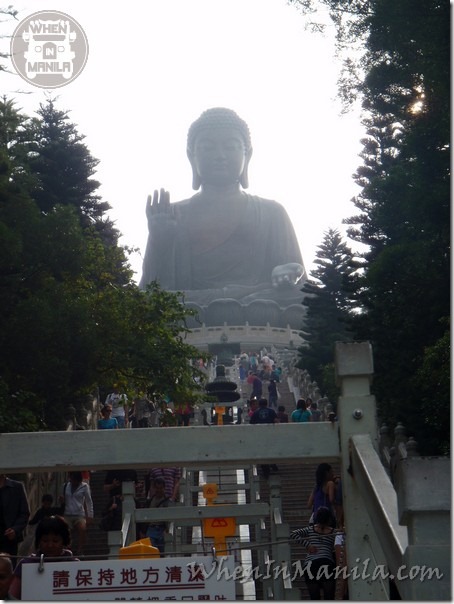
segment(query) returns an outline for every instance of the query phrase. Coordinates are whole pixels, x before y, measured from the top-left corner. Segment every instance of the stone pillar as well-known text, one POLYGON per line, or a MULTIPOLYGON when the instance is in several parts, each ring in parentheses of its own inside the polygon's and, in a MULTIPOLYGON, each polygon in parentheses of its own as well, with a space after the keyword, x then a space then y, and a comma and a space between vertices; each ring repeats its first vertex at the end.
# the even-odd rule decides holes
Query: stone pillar
POLYGON ((117 530, 113 531, 108 531, 107 536, 109 552, 109 558, 114 559, 119 556, 119 551, 122 546, 123 548, 122 534, 121 530, 117 530))
POLYGON ((413 600, 451 600, 451 525, 450 520, 451 498, 451 464, 449 458, 425 458, 408 456, 399 460, 396 465, 395 480, 398 501, 399 523, 408 527, 408 546, 404 555, 402 573, 405 578, 415 573, 413 580, 405 579, 406 598, 413 600), (422 573, 426 573, 424 579, 422 573))
POLYGON ((358 343, 336 343, 335 352, 336 374, 337 380, 341 387, 341 394, 338 405, 338 414, 341 456, 341 472, 343 487, 343 500, 346 534, 346 547, 348 567, 357 569, 360 576, 356 579, 348 578, 349 600, 389 600, 386 588, 380 580, 371 581, 362 570, 367 563, 369 568, 380 564, 387 565, 374 526, 374 520, 370 517, 353 476, 349 451, 349 441, 352 436, 361 434, 370 435, 376 450, 378 449, 375 398, 370 395, 370 383, 373 373, 372 347, 368 341, 358 343))

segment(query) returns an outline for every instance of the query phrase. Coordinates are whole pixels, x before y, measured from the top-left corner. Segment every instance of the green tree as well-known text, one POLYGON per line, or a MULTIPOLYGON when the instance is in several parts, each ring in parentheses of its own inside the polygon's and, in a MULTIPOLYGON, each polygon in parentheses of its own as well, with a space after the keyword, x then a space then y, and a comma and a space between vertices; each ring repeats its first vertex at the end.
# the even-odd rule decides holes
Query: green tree
POLYGON ((15 344, 15 333, 9 330, 11 318, 21 300, 20 283, 26 277, 27 265, 23 251, 24 238, 31 232, 38 219, 38 213, 33 203, 17 183, 17 172, 8 154, 9 145, 2 139, 0 150, 0 309, 0 393, 0 432, 6 432, 12 430, 36 430, 42 426, 40 421, 43 400, 32 392, 28 391, 17 377, 19 369, 12 367, 10 355, 11 346, 15 344))
POLYGON ((322 392, 327 393, 329 387, 330 396, 333 396, 332 382, 327 375, 333 372, 334 352, 334 345, 336 341, 345 341, 351 339, 347 323, 351 306, 351 302, 347 295, 347 282, 356 269, 352 252, 342 238, 338 230, 330 229, 325 232, 323 241, 316 254, 316 267, 311 273, 311 279, 305 282, 302 290, 305 295, 303 305, 307 308, 304 324, 304 335, 306 342, 299 350, 299 359, 296 367, 309 371, 311 378, 316 380, 322 392))
POLYGON ((41 104, 37 112, 38 118, 34 118, 31 128, 35 138, 30 145, 30 170, 36 177, 38 184, 31 193, 42 212, 49 212, 58 205, 68 205, 75 208, 84 227, 94 224, 98 231, 112 243, 116 242, 119 235, 106 215, 111 206, 96 193, 100 183, 93 178, 99 161, 93 157, 83 141, 85 136, 79 133, 75 124, 69 121, 68 113, 57 108, 54 100, 48 99, 45 104, 41 104))
POLYGON ((426 348, 420 365, 415 377, 420 399, 420 406, 422 415, 421 422, 426 426, 425 447, 428 451, 437 451, 443 454, 449 454, 450 448, 450 408, 445 404, 439 402, 449 401, 451 393, 450 380, 451 365, 450 344, 450 324, 449 320, 443 320, 445 331, 441 338, 431 346, 426 348))
MULTIPOLYGON (((0 148, 0 299, 2 310, 0 318, 0 426, 5 431, 42 428, 62 429, 67 406, 81 407, 87 395, 99 386, 120 382, 133 394, 135 389, 147 390, 157 398, 167 395, 190 402, 196 400, 200 374, 190 361, 201 353, 184 342, 185 319, 192 314, 180 301, 177 295, 164 293, 155 285, 143 293, 132 281, 132 275, 124 249, 118 245, 117 234, 111 228, 109 238, 99 225, 108 224, 103 215, 104 206, 96 195, 90 169, 81 169, 91 163, 87 149, 74 157, 68 152, 59 162, 57 172, 52 162, 48 162, 50 145, 35 142, 48 140, 47 135, 40 137, 40 126, 47 134, 48 122, 27 119, 10 104, 0 114, 0 132, 6 132, 0 148), (25 405, 21 412, 8 410, 14 401, 25 405), (91 180, 88 185, 75 182, 74 173, 80 168, 80 181, 91 180), (48 205, 37 193, 47 192, 48 205), (72 175, 68 180, 60 177, 60 173, 72 175)), ((60 135, 57 128, 52 135, 52 140, 61 142, 67 132, 65 120, 58 121, 64 132, 60 135)), ((69 132, 77 147, 80 138, 73 125, 69 132)))
MULTIPOLYGON (((368 47, 370 59, 364 87, 364 106, 372 114, 368 140, 376 144, 376 153, 365 157, 371 169, 366 178, 359 172, 363 189, 357 201, 361 210, 365 202, 369 207, 367 214, 351 219, 351 236, 372 246, 366 256, 367 269, 360 284, 366 316, 358 331, 373 340, 377 375, 374 383, 382 417, 403 421, 418 442, 423 453, 445 450, 449 435, 435 419, 426 415, 417 378, 424 364, 425 351, 438 343, 447 345, 442 319, 450 314, 449 270, 450 229, 449 150, 450 131, 449 124, 449 6, 445 3, 426 1, 417 4, 406 2, 379 2, 371 20, 368 47), (438 432, 435 439, 427 439, 427 426, 438 432), (394 144, 389 143, 392 132, 394 144)), ((447 416, 450 397, 438 388, 437 378, 427 376, 429 388, 436 397, 440 416, 447 416)))
MULTIPOLYGON (((0 7, 0 13, 2 21, 5 20, 4 17, 5 15, 9 19, 17 19, 18 10, 14 9, 12 5, 5 7, 0 7)), ((10 54, 4 51, 0 51, 0 59, 4 60, 10 58, 10 54)), ((2 62, 0 65, 0 71, 8 70, 6 64, 2 62)))
MULTIPOLYGON (((347 47, 353 34, 363 39, 363 51, 355 66, 364 77, 343 89, 352 97, 361 93, 368 135, 364 141, 363 164, 357 171, 356 179, 362 190, 354 201, 359 214, 348 219, 350 237, 367 245, 363 274, 356 281, 356 293, 364 312, 357 315, 354 326, 356 338, 372 340, 375 362, 374 388, 382 417, 388 421, 403 421, 418 442, 422 453, 445 452, 449 444, 447 423, 431 422, 436 414, 426 414, 421 396, 421 370, 425 376, 425 386, 437 400, 440 411, 437 417, 448 417, 450 403, 438 371, 431 377, 426 370, 428 352, 446 347, 444 355, 448 354, 445 326, 450 313, 450 16, 450 3, 435 0, 411 1, 375 0, 321 0, 320 4, 328 8, 337 28, 339 47, 347 47), (435 431, 436 438, 427 439, 428 427, 435 431)), ((441 371, 447 371, 447 364, 441 364, 441 371)))

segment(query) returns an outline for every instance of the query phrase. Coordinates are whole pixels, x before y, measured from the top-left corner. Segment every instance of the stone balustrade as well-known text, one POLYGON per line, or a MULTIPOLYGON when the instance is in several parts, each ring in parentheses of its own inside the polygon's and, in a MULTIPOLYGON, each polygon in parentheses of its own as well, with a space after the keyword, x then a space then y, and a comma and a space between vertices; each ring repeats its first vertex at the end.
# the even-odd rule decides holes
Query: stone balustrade
POLYGON ((295 350, 303 343, 299 330, 291 329, 289 325, 286 327, 273 327, 268 323, 262 326, 252 325, 247 322, 242 325, 229 325, 226 323, 216 326, 208 326, 204 323, 199 327, 192 327, 190 332, 186 336, 186 342, 204 351, 208 351, 210 345, 224 343, 238 343, 241 350, 259 349, 263 346, 269 346, 286 347, 295 350))
POLYGON ((411 437, 407 438, 405 426, 399 421, 395 426, 392 437, 391 431, 386 423, 382 423, 379 432, 379 451, 382 462, 390 477, 393 484, 396 467, 399 461, 408 457, 413 457, 419 454, 417 452, 418 443, 411 437))

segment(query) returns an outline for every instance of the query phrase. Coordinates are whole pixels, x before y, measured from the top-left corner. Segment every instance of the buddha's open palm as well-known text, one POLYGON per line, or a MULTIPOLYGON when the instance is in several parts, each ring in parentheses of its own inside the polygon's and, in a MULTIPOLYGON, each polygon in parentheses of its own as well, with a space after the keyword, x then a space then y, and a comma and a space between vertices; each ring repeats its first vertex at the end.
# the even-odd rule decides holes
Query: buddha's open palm
POLYGON ((162 188, 159 190, 161 191, 155 190, 152 197, 150 194, 147 199, 146 210, 147 218, 149 225, 157 220, 161 222, 164 219, 174 219, 174 214, 173 207, 170 203, 170 193, 162 188))

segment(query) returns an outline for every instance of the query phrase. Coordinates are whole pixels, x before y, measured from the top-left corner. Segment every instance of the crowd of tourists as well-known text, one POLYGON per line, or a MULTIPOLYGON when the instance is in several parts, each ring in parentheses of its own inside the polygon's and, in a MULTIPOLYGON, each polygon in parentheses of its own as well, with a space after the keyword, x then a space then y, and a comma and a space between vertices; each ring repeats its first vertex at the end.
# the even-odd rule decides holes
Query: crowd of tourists
MULTIPOLYGON (((48 561, 76 561, 84 558, 87 541, 87 528, 94 520, 94 507, 91 493, 89 472, 70 471, 57 501, 48 492, 42 496, 41 505, 31 516, 27 495, 23 483, 0 473, 0 600, 22 599, 22 577, 24 565, 38 563, 44 558, 48 561)), ((150 469, 145 478, 145 498, 135 497, 137 507, 166 507, 175 503, 179 497, 179 487, 182 473, 180 468, 158 468, 150 469)), ((100 522, 100 528, 107 531, 122 529, 122 484, 127 481, 140 485, 136 470, 107 470, 104 481, 103 490, 107 498, 100 522)), ((152 545, 164 554, 164 536, 167 529, 166 523, 137 524, 136 535, 137 539, 149 537, 152 545)))
MULTIPOLYGON (((88 527, 94 520, 94 507, 91 493, 89 472, 73 471, 68 474, 57 502, 50 494, 43 495, 41 505, 30 518, 27 498, 23 484, 0 474, 0 541, 0 599, 20 599, 23 565, 39 561, 43 555, 49 559, 77 560, 85 554, 88 527)), ((291 541, 304 544, 307 554, 305 565, 313 570, 305 576, 311 599, 320 599, 320 593, 326 599, 333 599, 333 581, 318 582, 311 579, 321 565, 335 566, 334 552, 343 551, 343 533, 342 488, 340 478, 334 476, 330 464, 319 464, 316 475, 316 483, 307 504, 312 513, 308 526, 293 531, 290 536, 291 541)), ((323 416, 315 400, 300 398, 291 410, 280 402, 279 384, 282 378, 282 369, 276 365, 270 356, 242 353, 238 365, 241 383, 248 392, 246 421, 251 425, 324 421, 323 416)), ((129 404, 127 395, 114 386, 101 407, 97 428, 102 430, 160 426, 159 418, 162 413, 142 392, 129 404)), ((166 507, 178 501, 181 468, 153 468, 146 475, 144 489, 145 497, 136 496, 136 507, 166 507)), ((103 488, 107 500, 101 514, 100 528, 106 531, 120 530, 122 525, 122 486, 125 481, 140 483, 136 470, 111 470, 106 473, 103 488)), ((147 537, 162 555, 165 550, 165 535, 168 525, 164 522, 137 524, 136 539, 147 537)), ((177 425, 189 425, 193 410, 187 405, 179 405, 171 412, 178 416, 177 425)), ((259 468, 264 479, 279 471, 277 464, 262 464, 259 468)))

